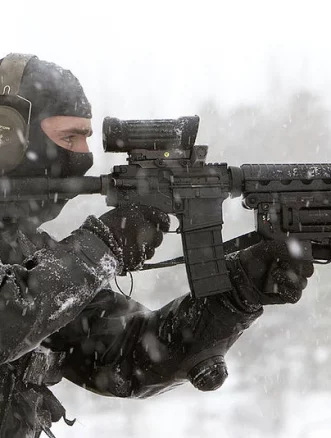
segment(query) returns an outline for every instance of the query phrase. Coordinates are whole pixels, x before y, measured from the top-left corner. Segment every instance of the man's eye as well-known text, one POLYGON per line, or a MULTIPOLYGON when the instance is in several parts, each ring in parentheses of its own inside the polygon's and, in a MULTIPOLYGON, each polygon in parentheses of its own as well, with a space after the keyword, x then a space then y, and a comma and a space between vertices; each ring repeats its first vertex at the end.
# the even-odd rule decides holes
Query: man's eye
POLYGON ((74 138, 74 136, 65 136, 67 137, 63 137, 62 140, 68 143, 72 143, 72 142, 74 138))
POLYGON ((62 138, 62 140, 63 140, 65 144, 66 142, 66 146, 68 149, 72 149, 74 146, 75 140, 75 136, 71 135, 72 136, 67 136, 62 138))

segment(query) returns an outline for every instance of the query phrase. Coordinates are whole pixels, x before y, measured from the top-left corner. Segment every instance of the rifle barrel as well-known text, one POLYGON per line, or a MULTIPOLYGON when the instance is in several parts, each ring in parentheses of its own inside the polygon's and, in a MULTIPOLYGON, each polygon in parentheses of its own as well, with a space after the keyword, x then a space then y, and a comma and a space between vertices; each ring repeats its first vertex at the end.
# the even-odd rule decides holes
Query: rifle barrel
POLYGON ((26 200, 43 200, 70 199, 78 195, 99 193, 103 193, 103 176, 85 176, 81 177, 55 178, 42 177, 26 178, 12 178, 0 177, 0 202, 14 202, 26 200))

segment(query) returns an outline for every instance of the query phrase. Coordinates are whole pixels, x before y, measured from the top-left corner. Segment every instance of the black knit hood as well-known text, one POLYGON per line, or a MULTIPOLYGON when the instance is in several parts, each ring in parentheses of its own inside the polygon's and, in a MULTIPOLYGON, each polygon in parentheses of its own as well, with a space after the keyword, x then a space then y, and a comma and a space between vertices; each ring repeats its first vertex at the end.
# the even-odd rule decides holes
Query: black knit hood
MULTIPOLYGON (((55 64, 32 57, 26 65, 18 94, 32 103, 31 121, 28 147, 22 162, 14 169, 5 175, 9 178, 23 177, 46 176, 60 178, 84 175, 93 163, 93 157, 91 153, 72 152, 57 145, 42 131, 40 123, 44 119, 54 116, 72 116, 86 118, 92 118, 91 106, 78 80, 70 71, 66 70, 55 64)), ((0 206, 0 233, 7 230, 10 224, 15 224, 17 228, 26 233, 30 234, 41 224, 54 218, 59 214, 66 202, 62 200, 56 201, 38 201, 33 200, 12 203, 0 206)))

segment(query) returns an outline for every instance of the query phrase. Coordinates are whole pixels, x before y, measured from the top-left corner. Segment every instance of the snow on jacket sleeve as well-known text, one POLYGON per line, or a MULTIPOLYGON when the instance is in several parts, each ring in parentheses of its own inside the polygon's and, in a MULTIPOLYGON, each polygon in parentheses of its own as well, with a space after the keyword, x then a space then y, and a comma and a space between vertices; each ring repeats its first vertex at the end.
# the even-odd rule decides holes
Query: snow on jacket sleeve
POLYGON ((105 287, 121 266, 113 254, 119 251, 108 229, 96 217, 89 217, 82 227, 74 232, 67 238, 60 242, 53 242, 51 247, 39 250, 21 265, 6 265, 0 264, 0 364, 13 361, 36 347, 48 336, 73 320, 94 297, 101 288, 105 287))

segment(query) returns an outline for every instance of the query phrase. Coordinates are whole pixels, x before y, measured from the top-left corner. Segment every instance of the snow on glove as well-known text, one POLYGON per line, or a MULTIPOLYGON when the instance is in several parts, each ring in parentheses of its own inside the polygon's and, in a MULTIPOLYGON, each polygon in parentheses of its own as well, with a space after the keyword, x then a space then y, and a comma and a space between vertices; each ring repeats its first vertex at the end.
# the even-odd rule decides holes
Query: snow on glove
POLYGON ((123 251, 123 257, 124 271, 130 271, 140 269, 145 261, 152 258, 155 252, 155 248, 161 245, 163 238, 163 232, 169 231, 170 224, 170 220, 168 215, 160 210, 150 206, 130 204, 118 207, 104 214, 99 218, 112 232, 123 251))
POLYGON ((265 305, 273 304, 296 303, 301 297, 303 289, 307 286, 307 278, 312 276, 314 270, 312 262, 296 258, 290 254, 288 247, 285 242, 265 241, 243 250, 239 254, 239 259, 244 270, 254 287, 242 292, 249 303, 265 305))

